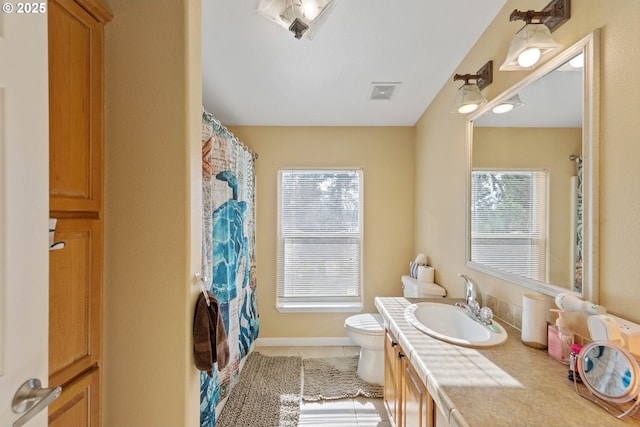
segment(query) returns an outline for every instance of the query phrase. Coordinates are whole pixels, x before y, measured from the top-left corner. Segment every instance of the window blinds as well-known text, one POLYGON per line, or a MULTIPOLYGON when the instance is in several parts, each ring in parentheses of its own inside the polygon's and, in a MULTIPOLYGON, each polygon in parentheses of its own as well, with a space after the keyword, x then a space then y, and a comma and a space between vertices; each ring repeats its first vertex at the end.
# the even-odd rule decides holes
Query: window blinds
POLYGON ((474 170, 472 174, 471 211, 471 259, 476 262, 534 280, 546 281, 547 269, 547 170, 520 171, 474 170))
POLYGON ((360 302, 362 282, 361 262, 362 246, 362 170, 279 170, 278 258, 278 281, 277 292, 278 302, 305 302, 309 303, 338 302, 360 302))

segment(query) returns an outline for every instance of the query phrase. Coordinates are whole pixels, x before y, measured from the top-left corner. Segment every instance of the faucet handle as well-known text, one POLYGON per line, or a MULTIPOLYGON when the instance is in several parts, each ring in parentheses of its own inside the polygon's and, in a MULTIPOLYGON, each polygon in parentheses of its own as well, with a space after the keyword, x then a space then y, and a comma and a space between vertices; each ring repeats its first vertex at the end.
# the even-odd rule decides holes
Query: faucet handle
POLYGON ((492 312, 491 308, 484 306, 480 311, 480 319, 487 324, 490 324, 492 320, 493 316, 493 312, 492 312))

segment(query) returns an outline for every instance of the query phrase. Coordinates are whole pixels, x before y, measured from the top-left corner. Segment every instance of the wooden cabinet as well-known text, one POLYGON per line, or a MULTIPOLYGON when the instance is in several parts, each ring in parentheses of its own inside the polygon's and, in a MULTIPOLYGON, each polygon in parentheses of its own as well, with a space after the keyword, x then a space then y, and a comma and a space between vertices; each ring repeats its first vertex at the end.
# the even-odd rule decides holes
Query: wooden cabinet
POLYGON ((400 380, 401 368, 401 360, 404 356, 398 342, 388 330, 385 334, 384 359, 384 384, 383 399, 387 410, 391 418, 396 422, 396 426, 400 427, 401 413, 401 384, 400 380))
POLYGON ((50 172, 50 211, 100 212, 102 208, 103 168, 103 112, 104 108, 103 85, 103 26, 110 17, 109 12, 95 13, 98 1, 50 0, 48 6, 49 50, 50 172), (84 7, 92 7, 91 12, 84 7))
POLYGON ((97 0, 49 0, 47 4, 48 15, 49 65, 49 129, 50 217, 58 219, 54 237, 56 242, 65 242, 62 249, 50 251, 49 282, 49 386, 63 386, 62 396, 49 407, 49 422, 51 426, 98 427, 101 421, 100 375, 102 344, 103 210, 103 135, 104 129, 103 62, 104 25, 113 17, 97 0))
POLYGON ((49 426, 54 427, 89 426, 98 426, 100 423, 100 408, 99 399, 100 379, 98 371, 95 369, 83 375, 64 388, 59 398, 52 402, 49 408, 49 426))
MULTIPOLYGON (((434 402, 429 393, 426 386, 422 381, 395 337, 387 330, 385 334, 385 366, 384 401, 391 420, 396 427, 436 427, 436 410, 434 402)), ((440 427, 444 423, 438 423, 440 427)))
POLYGON ((434 403, 427 390, 426 386, 420 379, 414 368, 409 362, 407 358, 402 359, 402 378, 401 382, 402 386, 402 423, 403 427, 433 427, 435 424, 434 403))
POLYGON ((55 240, 65 242, 65 248, 58 250, 50 251, 50 289, 49 298, 50 302, 49 325, 50 342, 49 359, 49 381, 55 385, 64 385, 90 368, 99 365, 101 352, 101 312, 102 300, 101 295, 102 273, 102 229, 100 220, 81 218, 60 218, 57 223, 55 240))

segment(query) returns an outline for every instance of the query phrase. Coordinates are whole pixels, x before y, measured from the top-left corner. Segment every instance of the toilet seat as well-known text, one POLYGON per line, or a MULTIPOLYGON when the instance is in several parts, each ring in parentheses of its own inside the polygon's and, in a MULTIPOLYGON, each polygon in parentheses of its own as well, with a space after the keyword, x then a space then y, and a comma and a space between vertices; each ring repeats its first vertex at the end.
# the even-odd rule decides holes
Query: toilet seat
POLYGON ((355 315, 345 319, 345 328, 354 332, 366 335, 383 335, 384 331, 382 315, 378 314, 367 313, 363 314, 355 315))

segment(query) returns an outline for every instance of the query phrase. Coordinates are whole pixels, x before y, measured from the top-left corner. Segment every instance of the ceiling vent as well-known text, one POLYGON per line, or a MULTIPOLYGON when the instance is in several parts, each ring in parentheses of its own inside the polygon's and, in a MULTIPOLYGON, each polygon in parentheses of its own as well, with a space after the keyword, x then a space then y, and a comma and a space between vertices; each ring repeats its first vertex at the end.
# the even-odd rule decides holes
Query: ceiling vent
POLYGON ((371 85, 370 100, 390 100, 394 95, 398 87, 402 83, 398 82, 372 82, 371 85))

